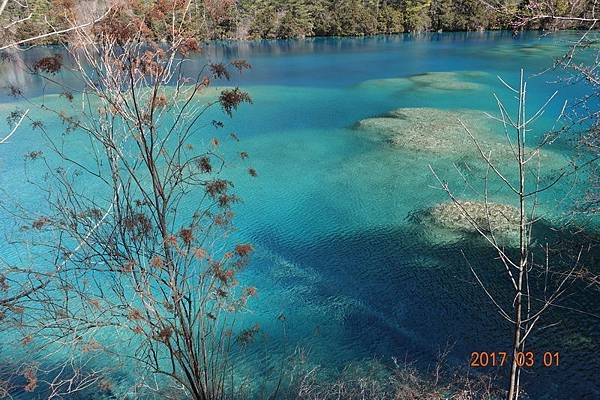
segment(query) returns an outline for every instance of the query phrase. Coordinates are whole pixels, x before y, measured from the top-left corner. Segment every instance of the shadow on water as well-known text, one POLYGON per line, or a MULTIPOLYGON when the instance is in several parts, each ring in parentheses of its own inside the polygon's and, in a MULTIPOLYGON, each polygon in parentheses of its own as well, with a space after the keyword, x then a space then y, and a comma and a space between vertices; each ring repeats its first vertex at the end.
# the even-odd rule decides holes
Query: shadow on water
MULTIPOLYGON (((471 351, 509 351, 511 340, 511 326, 502 319, 473 277, 464 259, 468 259, 492 293, 497 293, 501 303, 510 305, 510 289, 502 265, 497 262, 497 255, 487 243, 476 235, 466 234, 457 240, 435 243, 428 239, 423 226, 410 224, 358 232, 336 233, 301 243, 271 236, 258 239, 260 244, 282 255, 297 265, 309 265, 323 275, 313 292, 324 305, 337 297, 352 298, 360 305, 347 311, 341 321, 341 340, 347 347, 339 353, 340 363, 375 355, 385 360, 395 357, 412 359, 424 370, 434 364, 437 352, 449 343, 453 344, 450 363, 457 367, 467 367, 471 351)), ((594 382, 595 371, 600 370, 600 361, 593 355, 599 351, 600 336, 591 317, 565 308, 553 308, 538 325, 539 330, 528 343, 528 348, 536 353, 537 365, 523 373, 524 384, 533 399, 598 398, 600 385, 594 382), (542 367, 542 358, 545 351, 561 352, 561 365, 555 369, 542 367), (568 377, 569 382, 581 382, 581 386, 561 385, 562 379, 568 377)), ((578 243, 579 238, 559 231, 548 223, 539 223, 535 233, 537 243, 550 243, 555 250, 552 256, 558 270, 564 270, 571 262, 576 249, 588 243, 578 243)), ((600 309, 598 294, 581 284, 574 284, 560 305, 593 312, 600 309)), ((582 263, 593 265, 600 252, 597 246, 582 253, 582 263)), ((533 272, 532 289, 543 293, 544 277, 533 272)), ((498 372, 505 377, 508 367, 471 372, 498 372)), ((536 259, 542 260, 543 256, 537 249, 536 259)))

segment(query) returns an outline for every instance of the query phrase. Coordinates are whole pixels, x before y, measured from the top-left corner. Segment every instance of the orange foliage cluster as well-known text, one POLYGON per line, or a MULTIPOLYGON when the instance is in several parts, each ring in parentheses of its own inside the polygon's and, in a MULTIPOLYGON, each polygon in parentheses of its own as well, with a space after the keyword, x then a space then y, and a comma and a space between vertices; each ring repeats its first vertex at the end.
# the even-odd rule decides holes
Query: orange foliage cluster
POLYGON ((173 333, 171 328, 167 327, 164 327, 160 329, 159 330, 154 337, 157 340, 164 343, 167 343, 170 339, 173 333))
MULTIPOLYGON (((131 68, 135 71, 142 73, 140 74, 151 76, 157 78, 163 75, 164 69, 162 63, 161 63, 164 56, 164 52, 159 49, 155 51, 148 51, 144 52, 142 56, 131 60, 131 68)), ((166 103, 166 97, 165 100, 165 105, 166 103)))
POLYGON ((50 223, 50 220, 48 218, 44 217, 40 217, 32 223, 32 228, 39 230, 43 228, 45 226, 50 223))
POLYGON ((143 334, 145 333, 143 329, 138 325, 136 325, 133 329, 134 332, 138 334, 143 334))
POLYGON ((28 160, 36 160, 44 155, 44 152, 40 150, 36 150, 32 151, 28 152, 30 153, 25 154, 25 159, 28 160))
POLYGON ((239 59, 231 61, 231 63, 240 73, 244 71, 242 70, 251 69, 252 67, 250 63, 249 63, 245 60, 241 59, 239 59))
POLYGON ((92 299, 88 300, 88 303, 95 307, 95 308, 99 310, 101 309, 101 305, 99 300, 97 299, 92 299))
POLYGON ((146 215, 142 213, 136 213, 126 216, 123 220, 123 226, 130 232, 137 236, 147 236, 151 233, 152 229, 152 223, 150 219, 146 215))
POLYGON ((178 242, 177 241, 177 237, 173 236, 175 235, 170 235, 164 239, 164 244, 170 247, 176 247, 178 242))
POLYGON ((221 208, 225 208, 230 206, 230 205, 239 201, 239 198, 235 195, 233 195, 221 194, 218 199, 218 203, 221 208))
POLYGON ((56 9, 63 9, 70 10, 74 8, 76 4, 75 0, 52 0, 52 3, 55 7, 59 7, 56 9))
POLYGON ((150 259, 150 265, 156 268, 161 269, 163 268, 164 264, 163 258, 159 256, 155 256, 150 259))
POLYGON ((180 41, 182 42, 178 45, 177 49, 183 56, 187 56, 191 53, 195 53, 201 51, 200 44, 197 39, 196 39, 192 37, 180 41))
POLYGON ((252 100, 249 94, 240 90, 239 87, 231 90, 224 90, 219 97, 219 101, 223 110, 231 117, 233 113, 233 111, 237 109, 240 104, 245 103, 252 103, 252 100))
POLYGON ((194 238, 193 234, 192 229, 186 228, 182 229, 181 229, 179 233, 179 237, 181 238, 185 245, 190 245, 194 238))
POLYGON ((167 17, 174 12, 182 10, 187 6, 189 0, 158 0, 155 1, 151 10, 150 11, 150 16, 157 20, 163 20, 167 17))
POLYGON ((51 74, 55 74, 60 71, 63 65, 63 60, 61 54, 54 54, 54 55, 42 58, 36 61, 33 66, 33 70, 36 72, 43 72, 51 74))
POLYGON ((160 108, 166 107, 168 105, 168 101, 166 96, 161 94, 162 95, 157 95, 154 100, 154 106, 160 108))
POLYGON ((232 12, 236 4, 236 0, 204 0, 204 9, 209 17, 215 24, 219 24, 228 19, 232 12))
POLYGON ((214 276, 221 281, 224 285, 228 286, 232 284, 235 276, 235 271, 228 269, 223 269, 223 262, 212 262, 211 266, 214 276))
POLYGON ((198 260, 202 260, 206 258, 207 256, 207 251, 201 248, 194 248, 192 251, 194 257, 198 260))
POLYGON ((220 195, 226 193, 227 189, 230 185, 230 182, 229 182, 225 180, 218 179, 206 183, 206 191, 212 198, 216 198, 220 195))
POLYGON ((235 248, 235 252, 241 257, 246 257, 250 255, 254 250, 253 246, 249 244, 237 244, 235 248))
POLYGON ((198 167, 202 173, 208 173, 212 172, 212 165, 211 165, 209 157, 205 156, 199 158, 196 162, 196 163, 198 167))
POLYGON ((256 324, 250 328, 244 330, 238 335, 237 339, 241 344, 246 345, 254 341, 255 336, 257 335, 260 330, 260 325, 256 324))
POLYGON ((232 219, 234 215, 230 210, 225 211, 225 212, 217 214, 213 216, 213 221, 216 225, 221 226, 226 226, 230 224, 232 219))
POLYGON ((77 218, 87 218, 95 220, 102 218, 103 212, 103 211, 97 208, 90 208, 76 214, 77 218))
POLYGON ((201 90, 210 86, 211 82, 209 78, 208 77, 204 77, 201 82, 197 85, 197 89, 200 90, 201 90))
POLYGON ((127 315, 128 320, 133 321, 139 320, 143 320, 143 316, 141 312, 139 310, 135 309, 131 309, 128 313, 128 317, 127 315))
POLYGON ((209 67, 212 74, 214 78, 221 79, 225 79, 229 80, 230 78, 230 74, 225 65, 221 63, 217 63, 215 64, 211 64, 209 67))
POLYGON ((93 32, 97 38, 109 43, 114 42, 120 45, 133 41, 143 41, 151 36, 151 31, 143 20, 137 15, 142 15, 138 5, 133 1, 114 7, 111 13, 94 25, 93 32))
POLYGON ((32 392, 36 389, 38 384, 37 373, 37 369, 33 366, 26 368, 23 373, 24 378, 27 380, 27 384, 23 387, 26 392, 32 392))

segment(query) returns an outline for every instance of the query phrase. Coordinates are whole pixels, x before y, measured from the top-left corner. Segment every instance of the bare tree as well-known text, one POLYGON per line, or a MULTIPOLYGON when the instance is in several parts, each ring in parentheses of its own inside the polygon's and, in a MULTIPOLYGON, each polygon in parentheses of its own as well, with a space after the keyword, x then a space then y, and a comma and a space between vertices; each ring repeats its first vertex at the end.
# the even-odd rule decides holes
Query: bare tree
MULTIPOLYGON (((498 2, 486 3, 493 9, 510 17, 515 30, 542 26, 553 29, 576 28, 576 34, 569 39, 566 52, 555 60, 548 70, 561 70, 562 74, 561 83, 565 85, 578 85, 586 88, 581 97, 572 101, 565 113, 565 123, 561 130, 549 134, 554 137, 561 136, 577 140, 580 160, 576 168, 588 175, 588 188, 584 198, 580 199, 578 206, 573 210, 575 214, 594 217, 600 210, 600 169, 597 164, 600 157, 600 111, 597 106, 600 95, 600 77, 598 70, 600 63, 600 50, 598 32, 599 20, 596 1, 565 0, 558 2, 535 0, 527 3, 526 7, 516 12, 510 12, 498 2)), ((597 271, 581 271, 578 275, 581 280, 594 287, 598 287, 600 277, 597 271)), ((598 246, 600 240, 597 235, 586 234, 585 229, 576 228, 575 233, 591 246, 598 246)))
MULTIPOLYGON (((137 368, 136 390, 159 390, 162 397, 185 395, 195 399, 221 399, 235 390, 231 348, 252 339, 259 327, 237 328, 236 316, 257 289, 240 287, 235 275, 244 267, 254 248, 246 243, 230 244, 228 237, 232 231, 233 205, 239 200, 230 181, 221 177, 227 158, 220 153, 224 123, 214 119, 213 106, 219 106, 230 117, 240 104, 252 102, 248 94, 237 88, 211 89, 213 79, 229 79, 232 69, 240 72, 251 66, 241 59, 228 64, 208 64, 193 75, 187 75, 184 68, 189 56, 201 50, 199 44, 187 29, 191 2, 187 1, 157 2, 143 19, 128 4, 116 7, 90 29, 73 29, 66 48, 69 60, 56 55, 38 60, 31 71, 56 84, 53 74, 61 68, 71 68, 81 78, 83 90, 63 87, 63 106, 42 105, 40 110, 61 120, 69 133, 86 134, 90 146, 77 153, 42 122, 23 115, 47 139, 48 149, 28 156, 28 163, 42 163, 48 167, 44 182, 34 182, 49 204, 35 211, 14 204, 4 206, 24 220, 22 245, 32 246, 34 258, 27 263, 7 265, 2 276, 6 294, 0 301, 3 322, 13 328, 12 340, 21 342, 37 362, 21 364, 12 371, 26 378, 25 391, 44 385, 50 398, 94 387, 111 391, 110 370, 127 364, 137 368), (166 21, 170 24, 168 42, 157 44, 153 40, 152 24, 166 21)), ((224 136, 235 145, 238 136, 232 134, 224 136)), ((248 159, 246 152, 238 152, 241 160, 248 159)), ((249 176, 257 176, 250 167, 249 176)))
POLYGON ((478 208, 458 198, 448 184, 431 168, 434 175, 455 206, 456 212, 463 216, 477 233, 495 249, 512 292, 508 298, 501 292, 494 292, 480 276, 480 272, 465 258, 475 279, 499 313, 512 326, 512 343, 509 360, 510 368, 507 400, 517 400, 520 394, 520 372, 523 366, 533 366, 533 353, 525 351, 525 345, 540 320, 558 301, 572 283, 580 269, 579 258, 567 268, 550 259, 548 246, 537 244, 538 249, 542 249, 543 257, 539 257, 539 251, 534 251, 532 234, 534 225, 540 221, 542 217, 539 212, 539 195, 553 188, 567 174, 565 169, 549 182, 542 185, 542 153, 545 143, 532 148, 527 146, 531 126, 542 114, 556 93, 536 112, 531 116, 526 113, 527 84, 521 71, 519 85, 515 88, 502 81, 510 91, 516 95, 518 104, 516 116, 511 117, 504 103, 496 97, 500 113, 499 117, 492 116, 503 128, 507 142, 512 150, 511 168, 507 173, 493 157, 493 152, 483 148, 476 137, 467 126, 463 126, 477 148, 486 168, 483 191, 478 190, 462 175, 469 187, 482 198, 478 208), (490 195, 490 187, 494 181, 502 185, 515 200, 517 207, 513 210, 494 202, 490 195), (506 238, 501 238, 500 224, 510 225, 510 230, 517 235, 516 252, 506 238), (544 283, 539 291, 536 282, 540 278, 544 283), (516 171, 516 177, 509 175, 511 171, 516 171))
POLYGON ((480 0, 495 12, 507 17, 515 31, 542 28, 551 30, 576 29, 576 34, 566 39, 568 46, 566 52, 551 64, 548 70, 561 69, 568 74, 561 79, 565 85, 579 84, 588 88, 580 99, 573 99, 565 115, 565 121, 570 121, 558 132, 552 132, 555 136, 559 134, 572 137, 579 136, 583 158, 582 165, 578 166, 579 170, 586 168, 590 171, 590 189, 587 197, 579 211, 597 214, 599 205, 600 191, 598 181, 599 171, 597 165, 600 154, 600 111, 596 105, 600 96, 600 77, 598 71, 600 64, 600 50, 598 32, 600 21, 597 2, 586 0, 564 0, 558 1, 536 0, 524 2, 520 7, 514 9, 500 1, 492 1, 480 0))

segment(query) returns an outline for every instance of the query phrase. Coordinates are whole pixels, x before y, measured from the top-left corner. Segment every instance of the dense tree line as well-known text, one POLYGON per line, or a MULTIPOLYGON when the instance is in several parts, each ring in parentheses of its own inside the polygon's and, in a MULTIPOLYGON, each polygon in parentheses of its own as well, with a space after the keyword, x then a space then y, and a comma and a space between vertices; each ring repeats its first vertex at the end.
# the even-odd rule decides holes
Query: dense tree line
POLYGON ((291 0, 239 0, 230 9, 230 13, 223 21, 227 27, 234 27, 236 29, 207 32, 208 36, 235 38, 287 38, 317 36, 355 36, 443 30, 447 31, 462 30, 497 29, 505 26, 495 13, 491 13, 477 0, 291 0))
MULTIPOLYGON (((528 12, 528 0, 501 0, 490 6, 480 0, 237 0, 229 0, 226 15, 221 13, 220 20, 205 24, 206 27, 219 26, 226 29, 210 29, 204 32, 207 37, 218 38, 256 39, 261 38, 288 38, 318 36, 355 36, 409 32, 440 31, 460 31, 513 28, 514 15, 528 12)), ((525 28, 549 28, 557 26, 555 20, 548 18, 536 21, 525 28)), ((553 0, 553 9, 555 14, 574 12, 573 8, 564 6, 565 0, 553 0)), ((585 13, 591 6, 591 1, 578 2, 578 13, 585 13)), ((205 0, 204 7, 209 4, 205 0)), ((567 27, 575 27, 571 24, 567 27)))
MULTIPOLYGON (((527 0, 503 0, 493 9, 479 0, 198 0, 194 5, 190 22, 198 37, 204 39, 257 39, 296 38, 316 36, 355 36, 409 32, 440 31, 460 31, 511 28, 512 14, 521 13, 528 8, 527 0)), ((19 10, 19 3, 11 1, 12 9, 7 14, 27 18, 12 35, 18 37, 30 35, 46 30, 50 27, 59 28, 76 19, 78 14, 92 8, 96 9, 119 4, 116 0, 33 0, 26 11, 19 10)), ((165 0, 138 0, 134 11, 137 15, 151 12, 159 6, 166 9, 173 3, 165 0)), ((564 0, 553 0, 552 10, 555 15, 574 11, 563 6, 564 0)), ((537 20, 526 28, 548 28, 557 21, 549 19, 537 20)), ((168 39, 169 32, 168 25, 152 27, 156 35, 168 39)), ((580 12, 585 13, 589 1, 579 3, 580 12)))

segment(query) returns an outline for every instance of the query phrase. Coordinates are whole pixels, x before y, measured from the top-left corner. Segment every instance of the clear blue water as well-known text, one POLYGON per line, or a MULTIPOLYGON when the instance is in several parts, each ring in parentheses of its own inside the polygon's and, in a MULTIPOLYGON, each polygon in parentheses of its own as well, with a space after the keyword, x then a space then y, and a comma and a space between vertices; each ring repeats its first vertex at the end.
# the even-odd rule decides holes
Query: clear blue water
MULTIPOLYGON (((440 348, 454 342, 450 363, 466 368, 471 351, 502 351, 510 346, 510 327, 504 323, 474 281, 460 252, 464 250, 471 262, 480 265, 492 286, 502 291, 501 268, 489 262, 495 253, 476 238, 435 232, 408 217, 413 213, 448 199, 437 189, 429 165, 446 177, 464 198, 472 197, 452 167, 458 156, 399 150, 354 128, 359 120, 381 115, 398 108, 426 107, 450 110, 495 111, 494 91, 509 102, 511 98, 496 77, 516 84, 521 67, 529 78, 529 98, 532 110, 556 90, 561 91, 531 135, 533 145, 552 124, 564 101, 583 95, 582 87, 556 84, 557 72, 541 74, 564 49, 568 34, 541 37, 534 32, 515 38, 508 32, 392 36, 354 39, 329 38, 288 41, 214 43, 206 52, 211 59, 246 58, 254 67, 234 82, 250 92, 255 104, 243 107, 226 126, 237 133, 260 177, 249 179, 243 167, 228 171, 244 201, 237 209, 238 238, 254 243, 257 253, 242 279, 260 290, 245 319, 250 323, 259 323, 270 348, 268 359, 274 364, 297 346, 307 350, 309 363, 334 371, 349 362, 378 358, 389 363, 392 357, 414 361, 423 371, 433 364, 440 348), (432 75, 457 85, 448 89, 429 83, 414 84, 405 79, 418 74, 457 71, 455 75, 432 75), (277 316, 286 315, 286 334, 277 316), (387 78, 406 78, 390 83, 387 78)), ((561 324, 549 327, 532 339, 529 347, 536 352, 561 351, 561 365, 553 370, 537 366, 522 378, 533 399, 600 399, 599 322, 574 313, 553 313, 541 326, 562 320, 561 324)), ((0 184, 2 189, 25 202, 33 204, 41 200, 32 187, 24 183, 23 155, 42 146, 37 133, 26 130, 0 149, 0 184)), ((569 178, 543 197, 542 209, 551 220, 558 220, 569 209, 581 191, 569 178)), ((36 97, 53 90, 9 68, 3 75, 24 84, 26 96, 36 97)), ((582 293, 569 301, 588 310, 598 311, 600 301, 582 293)), ((571 156, 569 138, 561 138, 552 145, 552 151, 566 158, 571 156)), ((2 242, 0 249, 7 260, 22 256, 23 249, 2 242)), ((264 357, 263 348, 249 349, 245 355, 250 363, 264 357)), ((2 113, 20 105, 6 96, 0 97, 2 113)), ((10 232, 16 225, 9 215, 2 214, 2 232, 10 232)), ((67 145, 81 149, 88 145, 73 138, 67 145)), ((206 61, 200 57, 187 67, 193 70, 206 61)), ((62 130, 60 122, 47 120, 57 133, 62 130)), ((499 201, 510 201, 506 192, 497 192, 499 201)), ((208 138, 197 138, 198 143, 205 143, 208 138)), ((37 55, 25 52, 26 59, 37 55)), ((2 357, 11 352, 2 348, 2 357)))

